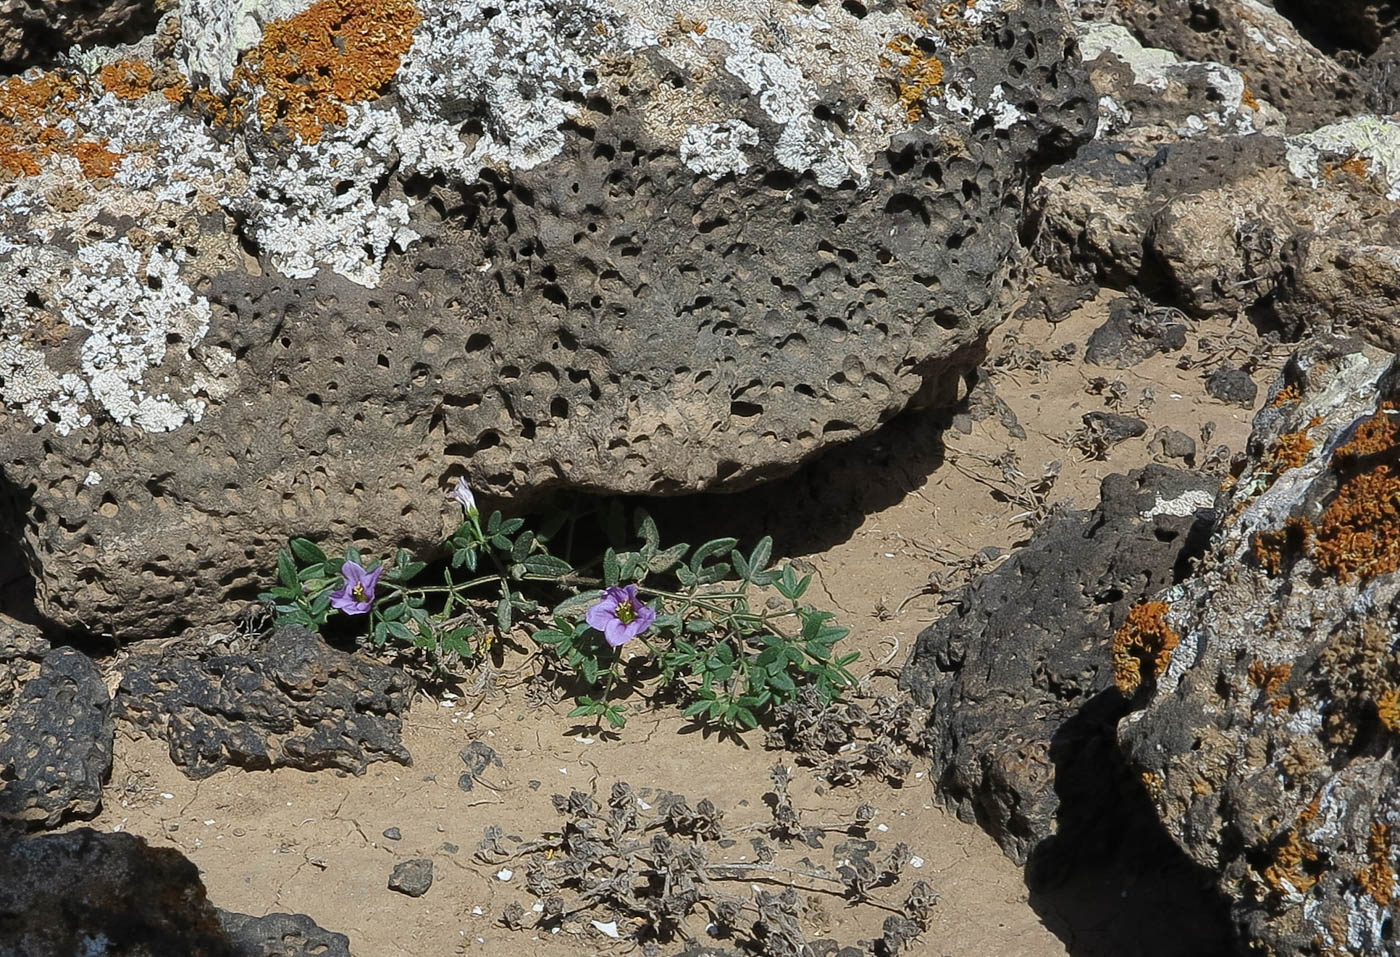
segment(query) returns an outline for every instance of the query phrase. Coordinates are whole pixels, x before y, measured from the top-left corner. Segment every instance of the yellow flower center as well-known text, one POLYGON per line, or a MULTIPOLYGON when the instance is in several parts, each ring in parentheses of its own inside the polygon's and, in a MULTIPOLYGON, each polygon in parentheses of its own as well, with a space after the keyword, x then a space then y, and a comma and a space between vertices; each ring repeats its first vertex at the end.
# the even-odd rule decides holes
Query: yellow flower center
POLYGON ((616 612, 617 620, 625 624, 629 624, 636 619, 636 610, 631 600, 618 605, 616 612))
POLYGON ((356 584, 352 590, 352 597, 358 602, 363 602, 368 600, 368 597, 362 584, 356 584))

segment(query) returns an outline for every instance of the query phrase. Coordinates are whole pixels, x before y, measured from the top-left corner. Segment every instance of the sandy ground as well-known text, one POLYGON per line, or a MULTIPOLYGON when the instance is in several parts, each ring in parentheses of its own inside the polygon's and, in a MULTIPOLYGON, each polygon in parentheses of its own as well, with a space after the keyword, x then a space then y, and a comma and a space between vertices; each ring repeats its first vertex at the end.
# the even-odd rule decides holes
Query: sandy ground
MULTIPOLYGON (((689 732, 674 708, 648 712, 645 701, 628 702, 635 717, 615 740, 565 718, 570 702, 532 699, 517 685, 488 694, 416 699, 404 733, 414 766, 375 764, 365 774, 227 771, 195 783, 173 767, 162 744, 119 731, 110 794, 94 827, 125 830, 180 849, 198 865, 215 904, 246 913, 301 912, 348 936, 359 957, 406 955, 629 953, 634 947, 591 928, 542 934, 503 927, 501 913, 510 901, 532 904, 521 877, 478 862, 472 855, 488 824, 529 839, 558 826, 550 795, 576 787, 606 795, 614 780, 714 799, 731 829, 767 821, 768 769, 785 755, 764 750, 761 733, 749 734, 743 744, 689 732), (385 887, 394 863, 423 856, 434 861, 435 884, 416 900, 385 887), (469 793, 458 788, 462 748, 475 739, 489 744, 503 760, 469 793)), ((1020 515, 1041 502, 1093 506, 1101 477, 1149 463, 1148 441, 1160 426, 1172 426, 1200 441, 1202 425, 1213 421, 1213 436, 1198 449, 1198 463, 1215 444, 1241 450, 1252 412, 1204 396, 1205 365, 1182 371, 1175 355, 1153 358, 1130 370, 1097 369, 1079 361, 1089 334, 1107 315, 1105 295, 1059 324, 1010 322, 991 346, 1002 367, 990 381, 1027 435, 1017 440, 998 414, 975 421, 922 412, 900 417, 876 435, 831 453, 790 479, 738 496, 707 496, 657 505, 654 511, 667 540, 688 540, 686 525, 747 540, 773 534, 776 555, 811 562, 821 583, 809 596, 837 611, 863 656, 857 670, 901 666, 921 629, 938 617, 941 590, 985 547, 1010 548, 1030 535, 1020 515), (1127 385, 1120 410, 1146 419, 1148 434, 1114 447, 1106 460, 1088 460, 1065 440, 1086 411, 1104 408, 1107 395, 1089 393, 1095 375, 1127 385), (1021 471, 1032 480, 1056 460, 1060 475, 1043 499, 1025 499, 992 462, 1013 448, 1021 471), (1064 343, 1079 344, 1072 361, 1035 360, 1064 343)), ((870 836, 882 843, 907 842, 921 864, 885 896, 900 899, 909 880, 925 878, 941 896, 931 929, 912 952, 933 955, 1206 954, 1210 948, 1180 929, 1170 898, 1174 885, 1153 879, 1162 862, 1130 861, 1077 877, 1063 888, 1030 893, 1022 874, 980 830, 942 811, 922 769, 899 790, 874 782, 855 788, 822 789, 807 769, 798 769, 793 793, 806 821, 842 821, 864 800, 880 809, 870 836)), ((807 926, 848 943, 878 935, 883 912, 816 891, 807 926)), ((1246 348, 1258 341, 1248 325, 1232 331, 1224 322, 1192 330, 1185 353, 1200 355, 1200 336, 1246 348)), ((1280 350, 1255 373, 1261 398, 1284 353, 1280 350)), ((875 691, 894 688, 890 674, 871 677, 875 691)), ((829 865, 830 847, 806 854, 829 865)), ((731 850, 736 861, 749 849, 743 839, 731 850)))

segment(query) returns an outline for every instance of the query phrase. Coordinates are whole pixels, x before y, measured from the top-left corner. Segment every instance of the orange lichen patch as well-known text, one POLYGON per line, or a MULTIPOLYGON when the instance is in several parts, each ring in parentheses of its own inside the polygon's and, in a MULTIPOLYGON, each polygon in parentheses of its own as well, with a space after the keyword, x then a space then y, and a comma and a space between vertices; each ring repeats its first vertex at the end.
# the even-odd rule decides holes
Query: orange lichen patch
POLYGON ((1272 862, 1263 873, 1264 880, 1276 893, 1285 894, 1291 891, 1305 892, 1316 884, 1321 870, 1321 859, 1315 847, 1300 836, 1296 830, 1290 829, 1278 843, 1270 855, 1272 862))
POLYGON ((1383 692, 1376 701, 1378 716, 1383 726, 1392 734, 1400 734, 1400 689, 1391 688, 1383 692))
POLYGON ((1313 532, 1313 526, 1306 518, 1290 517, 1282 529, 1255 532, 1252 541, 1252 546, 1256 559, 1270 577, 1277 577, 1290 562, 1305 552, 1313 532))
POLYGON ((1387 401, 1357 429, 1353 438, 1337 450, 1331 466, 1341 479, 1335 495, 1315 525, 1313 555, 1318 567, 1344 583, 1355 577, 1362 581, 1400 569, 1400 474, 1397 469, 1400 452, 1400 429, 1395 420, 1395 402, 1387 401))
POLYGON ((1277 474, 1290 469, 1299 467, 1304 464, 1316 446, 1307 433, 1322 422, 1321 417, 1314 417, 1304 429, 1282 434, 1272 453, 1271 471, 1277 474))
POLYGON ((1278 408, 1291 402, 1300 400, 1302 397, 1302 389, 1296 384, 1289 384, 1279 391, 1269 405, 1270 408, 1278 408))
POLYGON ((1370 170, 1370 159, 1353 153, 1345 159, 1337 163, 1324 163, 1321 172, 1322 177, 1329 180, 1333 179, 1339 174, 1346 174, 1358 180, 1366 179, 1370 170))
POLYGON ((1248 675, 1250 679, 1264 694, 1273 712, 1277 713, 1288 708, 1289 696, 1278 694, 1291 675, 1292 667, 1288 662, 1269 664, 1256 660, 1249 666, 1248 675))
POLYGON ((1248 78, 1244 77, 1245 82, 1241 98, 1241 104, 1252 110, 1258 111, 1260 108, 1260 103, 1248 85, 1248 78))
POLYGON ((705 21, 690 19, 678 11, 675 16, 675 22, 678 29, 683 32, 693 33, 697 35, 702 35, 707 31, 708 27, 705 21))
POLYGON ((77 159, 84 175, 94 178, 113 176, 123 155, 107 150, 107 139, 91 139, 72 123, 74 105, 84 96, 83 79, 54 71, 39 74, 28 79, 22 76, 11 77, 0 83, 0 168, 12 176, 31 176, 40 173, 46 161, 59 156, 71 156, 77 159))
POLYGON ((1166 624, 1165 616, 1170 607, 1165 602, 1155 601, 1137 605, 1129 611, 1127 618, 1115 634, 1112 645, 1112 657, 1115 685, 1125 694, 1132 695, 1144 682, 1144 664, 1152 679, 1161 676, 1181 638, 1166 624))
POLYGON ((886 43, 889 50, 906 58, 898 69, 899 77, 897 84, 899 104, 904 107, 908 121, 912 123, 917 122, 923 117, 923 99, 938 88, 942 82, 944 74, 944 66, 938 58, 926 53, 907 35, 901 34, 886 43))
POLYGON ((400 67, 402 57, 410 49, 421 15, 412 0, 320 0, 298 15, 269 24, 260 43, 246 53, 234 73, 231 86, 235 93, 227 108, 227 120, 238 121, 257 87, 265 91, 256 106, 264 130, 279 126, 308 143, 318 142, 326 125, 346 122, 345 105, 377 98, 400 67))
POLYGON ((122 99, 138 99, 153 91, 155 72, 150 65, 139 59, 129 58, 116 61, 103 67, 98 74, 98 80, 105 89, 122 99))
POLYGON ((1389 826, 1376 822, 1371 825, 1368 841, 1368 866, 1357 874, 1357 879, 1362 888, 1381 906, 1389 906, 1395 897, 1396 885, 1396 874, 1391 862, 1391 838, 1389 826))

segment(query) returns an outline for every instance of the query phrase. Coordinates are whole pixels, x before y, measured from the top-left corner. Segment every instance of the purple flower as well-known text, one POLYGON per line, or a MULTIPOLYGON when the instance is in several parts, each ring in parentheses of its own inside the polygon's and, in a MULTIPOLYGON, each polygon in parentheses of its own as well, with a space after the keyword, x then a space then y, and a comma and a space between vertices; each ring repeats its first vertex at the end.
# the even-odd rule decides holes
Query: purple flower
POLYGON ((368 571, 354 561, 346 561, 342 567, 344 586, 331 595, 331 605, 349 615, 358 615, 368 613, 373 603, 377 584, 384 570, 384 566, 380 565, 368 571))
POLYGON ((646 631, 656 619, 656 612, 637 598, 637 585, 629 584, 625 588, 614 586, 607 588, 602 599, 588 610, 585 619, 589 625, 603 633, 609 645, 616 648, 646 631))
POLYGON ((470 514, 478 511, 476 501, 467 481, 464 477, 459 477, 456 485, 447 496, 460 504, 466 513, 470 514))

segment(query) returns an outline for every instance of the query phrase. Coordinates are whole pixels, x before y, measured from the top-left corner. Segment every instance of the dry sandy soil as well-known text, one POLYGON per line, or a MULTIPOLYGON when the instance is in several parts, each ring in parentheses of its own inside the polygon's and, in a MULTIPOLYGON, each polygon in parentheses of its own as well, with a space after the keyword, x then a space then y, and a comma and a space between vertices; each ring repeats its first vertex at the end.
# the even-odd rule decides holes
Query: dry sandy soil
MULTIPOLYGON (((633 720, 616 738, 564 717, 571 703, 528 696, 526 687, 504 674, 485 688, 416 698, 404 733, 414 766, 376 764, 366 774, 227 771, 195 783, 172 766, 162 744, 119 731, 110 793, 95 827, 126 830, 180 849, 198 864, 215 904, 246 913, 301 912, 346 935, 360 957, 528 952, 542 955, 629 952, 635 945, 609 938, 589 923, 554 934, 507 930, 500 917, 510 901, 533 904, 521 877, 475 860, 474 850, 488 824, 530 839, 559 826, 550 795, 576 788, 606 796, 613 781, 714 799, 729 829, 767 822, 768 769, 786 756, 764 749, 759 732, 739 743, 690 731, 673 707, 651 711, 645 701, 628 701, 633 720), (418 900, 385 887, 394 863, 419 856, 434 860, 436 883, 418 900), (474 739, 490 744, 502 760, 470 793, 459 789, 460 750, 474 739)), ((1106 294, 1058 324, 1009 322, 993 344, 991 384, 1027 434, 1016 440, 1002 418, 908 413, 874 436, 833 452, 788 480, 744 494, 662 503, 654 509, 667 540, 687 540, 687 525, 749 541, 773 534, 776 555, 812 563, 821 584, 809 596, 840 613, 873 691, 889 690, 917 635, 939 615, 940 591, 987 545, 1007 549, 1027 539, 1026 510, 993 461, 1012 448, 1032 481, 1053 460, 1062 468, 1045 501, 1092 507, 1101 477, 1151 462, 1147 441, 1164 424, 1198 438, 1206 421, 1215 426, 1197 459, 1219 444, 1241 450, 1252 412, 1204 396, 1205 365, 1178 369, 1178 355, 1159 356, 1124 372, 1087 366, 1080 361, 1088 334, 1108 315, 1106 294), (1149 432, 1113 448, 1106 460, 1089 460, 1065 440, 1086 411, 1105 408, 1107 393, 1091 394, 1095 375, 1128 386, 1120 410, 1146 419, 1149 432), (1071 360, 1035 360, 1066 342, 1079 346, 1071 360)), ((822 789, 808 769, 798 767, 793 792, 805 822, 842 822, 865 800, 880 809, 869 836, 883 843, 908 842, 919 863, 883 899, 899 901, 911 880, 925 878, 941 896, 931 928, 912 952, 953 955, 1207 954, 1219 947, 1218 927, 1196 926, 1182 908, 1197 893, 1180 862, 1123 853, 1054 887, 1029 890, 1024 876, 981 831, 942 810, 922 768, 898 790, 873 781, 856 788, 822 789)), ((878 935, 885 913, 819 890, 808 893, 807 929, 848 943, 878 935)), ((1202 357, 1201 336, 1240 347, 1213 353, 1237 363, 1259 342, 1252 328, 1221 323, 1193 328, 1184 354, 1202 357)), ((1284 354, 1280 347, 1254 373, 1261 397, 1284 354)), ((527 673, 535 664, 518 652, 499 663, 505 672, 527 673)), ((830 864, 834 833, 823 850, 799 849, 815 862, 830 864)), ((730 851, 737 861, 751 848, 741 839, 730 851)))

